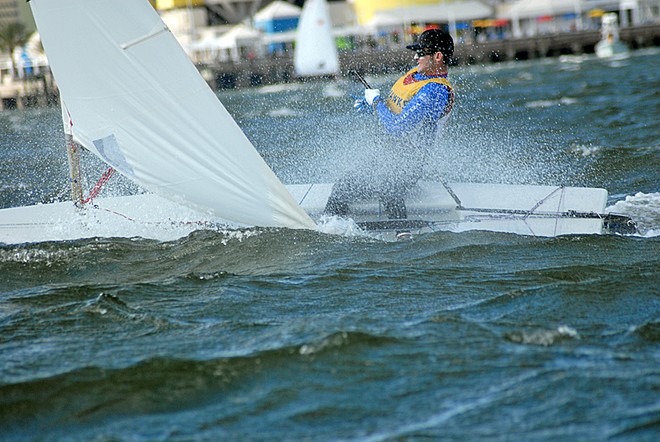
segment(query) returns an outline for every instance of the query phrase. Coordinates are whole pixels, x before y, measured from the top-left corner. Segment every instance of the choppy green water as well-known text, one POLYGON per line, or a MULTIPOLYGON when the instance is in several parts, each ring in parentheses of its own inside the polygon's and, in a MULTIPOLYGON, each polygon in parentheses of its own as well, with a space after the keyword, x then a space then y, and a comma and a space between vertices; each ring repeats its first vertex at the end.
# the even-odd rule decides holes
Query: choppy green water
MULTIPOLYGON (((428 175, 470 181, 580 184, 608 188, 613 206, 637 218, 642 236, 574 236, 550 239, 482 232, 432 234, 393 244, 366 237, 266 229, 222 233, 198 232, 170 244, 141 240, 91 240, 0 247, 0 440, 397 440, 656 441, 660 433, 660 366, 659 189, 660 53, 651 50, 620 61, 570 58, 456 69, 452 73, 459 94, 454 119, 438 148, 428 175)), ((359 92, 359 86, 343 81, 226 92, 219 96, 284 182, 332 181, 359 152, 370 132, 369 123, 351 113, 350 94, 359 92)), ((68 189, 58 109, 0 114, 0 206, 7 207, 65 197, 68 189)), ((125 182, 114 181, 108 192, 132 190, 125 182)), ((88 161, 87 172, 94 178, 103 167, 88 161)), ((394 77, 369 79, 384 88, 394 77)))

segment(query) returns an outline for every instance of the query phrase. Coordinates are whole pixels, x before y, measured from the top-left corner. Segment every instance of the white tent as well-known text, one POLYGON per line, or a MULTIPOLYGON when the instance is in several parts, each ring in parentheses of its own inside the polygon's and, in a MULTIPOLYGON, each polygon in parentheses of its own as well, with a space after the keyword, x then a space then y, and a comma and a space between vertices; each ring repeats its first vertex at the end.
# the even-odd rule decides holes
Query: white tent
POLYGON ((253 18, 255 22, 268 21, 281 18, 290 18, 299 17, 301 13, 302 8, 287 2, 278 0, 271 3, 267 6, 256 13, 253 18))
POLYGON ((537 25, 533 21, 540 17, 554 17, 569 14, 575 14, 576 18, 576 28, 581 29, 582 0, 520 0, 502 7, 499 11, 498 18, 509 19, 512 23, 513 36, 520 37, 525 33, 521 28, 521 21, 528 21, 528 34, 534 34, 538 33, 537 25))
POLYGON ((251 53, 255 57, 263 56, 262 33, 259 31, 251 28, 244 24, 238 24, 217 38, 207 38, 200 40, 192 45, 192 50, 195 60, 201 62, 226 61, 230 60, 237 62, 251 53))
POLYGON ((448 3, 441 3, 434 5, 414 6, 402 8, 389 9, 375 13, 366 25, 376 30, 386 28, 409 25, 411 23, 448 23, 450 34, 457 40, 457 23, 478 19, 482 19, 492 17, 494 13, 494 9, 480 1, 472 0, 448 3))
POLYGON ((371 28, 377 29, 391 27, 400 26, 408 23, 412 20, 406 18, 406 17, 391 11, 380 11, 375 13, 366 25, 371 28))

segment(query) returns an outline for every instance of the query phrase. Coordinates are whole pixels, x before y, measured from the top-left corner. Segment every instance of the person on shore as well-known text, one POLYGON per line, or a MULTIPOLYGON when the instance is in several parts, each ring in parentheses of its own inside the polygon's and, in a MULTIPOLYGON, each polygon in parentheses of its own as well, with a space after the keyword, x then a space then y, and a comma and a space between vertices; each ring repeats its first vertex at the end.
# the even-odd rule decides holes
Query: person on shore
POLYGON ((350 203, 357 200, 377 196, 389 219, 407 219, 407 212, 404 200, 407 193, 419 180, 429 154, 428 149, 435 142, 438 128, 445 123, 452 109, 454 98, 453 88, 447 78, 448 66, 454 51, 453 39, 449 34, 439 29, 430 29, 423 32, 416 43, 406 48, 415 51, 417 66, 407 72, 395 82, 386 98, 381 97, 380 89, 365 89, 364 97, 355 101, 354 106, 358 111, 367 111, 376 115, 381 128, 374 147, 375 151, 371 162, 362 170, 348 174, 340 179, 334 186, 325 208, 325 214, 344 216, 349 214, 350 203))

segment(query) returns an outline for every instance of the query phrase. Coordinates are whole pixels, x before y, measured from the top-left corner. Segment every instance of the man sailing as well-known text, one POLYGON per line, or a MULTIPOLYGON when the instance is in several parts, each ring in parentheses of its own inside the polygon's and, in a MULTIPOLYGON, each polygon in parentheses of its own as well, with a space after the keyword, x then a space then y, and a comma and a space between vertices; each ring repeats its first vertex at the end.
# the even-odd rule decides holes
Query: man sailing
POLYGON ((454 98, 452 87, 447 78, 449 63, 453 55, 454 45, 452 37, 441 29, 430 29, 423 32, 416 43, 406 48, 415 51, 416 66, 396 81, 386 99, 381 98, 380 89, 365 89, 364 98, 357 99, 353 107, 360 111, 373 109, 383 130, 378 140, 376 161, 358 174, 351 174, 340 179, 334 186, 325 208, 326 215, 348 216, 351 202, 377 195, 389 219, 406 219, 407 213, 404 200, 407 193, 420 179, 429 154, 428 149, 435 141, 438 128, 444 125, 452 109, 454 98))

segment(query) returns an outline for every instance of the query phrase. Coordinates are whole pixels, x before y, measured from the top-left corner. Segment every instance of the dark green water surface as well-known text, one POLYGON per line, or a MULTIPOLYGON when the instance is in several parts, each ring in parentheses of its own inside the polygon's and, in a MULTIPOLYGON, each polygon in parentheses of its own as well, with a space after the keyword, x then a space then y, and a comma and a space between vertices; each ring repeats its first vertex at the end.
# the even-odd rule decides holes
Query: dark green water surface
MULTIPOLYGON (((642 233, 634 236, 597 235, 539 238, 484 232, 430 234, 399 242, 385 242, 371 237, 270 229, 196 233, 169 243, 135 239, 101 239, 21 245, 0 245, 0 440, 145 441, 173 440, 560 441, 658 441, 660 432, 660 52, 652 50, 617 61, 570 58, 453 69, 458 99, 451 124, 436 146, 427 176, 467 181, 583 185, 608 188, 609 205, 636 218, 642 233)), ((370 118, 353 115, 350 94, 361 91, 356 83, 339 81, 222 92, 219 97, 275 171, 285 183, 332 181, 363 152, 374 129, 370 118)), ((0 207, 9 207, 66 198, 68 190, 59 110, 48 109, 0 113, 0 207)), ((135 192, 134 186, 115 178, 105 194, 135 192)), ((92 186, 104 167, 88 157, 85 166, 92 186)), ((370 77, 370 82, 384 90, 396 77, 370 77)))

